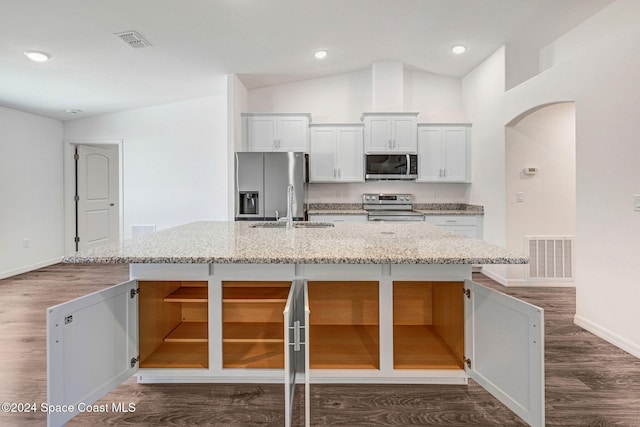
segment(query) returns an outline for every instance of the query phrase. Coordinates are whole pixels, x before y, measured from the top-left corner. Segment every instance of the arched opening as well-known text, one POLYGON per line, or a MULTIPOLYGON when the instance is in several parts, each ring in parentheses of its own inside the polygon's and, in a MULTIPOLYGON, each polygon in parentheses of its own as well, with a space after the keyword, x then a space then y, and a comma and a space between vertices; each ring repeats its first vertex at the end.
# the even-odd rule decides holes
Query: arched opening
POLYGON ((576 218, 576 147, 575 104, 570 101, 539 106, 523 113, 508 123, 505 130, 506 154, 506 243, 508 248, 527 254, 532 258, 529 265, 509 266, 507 273, 507 282, 515 284, 543 284, 547 286, 573 286, 576 218))

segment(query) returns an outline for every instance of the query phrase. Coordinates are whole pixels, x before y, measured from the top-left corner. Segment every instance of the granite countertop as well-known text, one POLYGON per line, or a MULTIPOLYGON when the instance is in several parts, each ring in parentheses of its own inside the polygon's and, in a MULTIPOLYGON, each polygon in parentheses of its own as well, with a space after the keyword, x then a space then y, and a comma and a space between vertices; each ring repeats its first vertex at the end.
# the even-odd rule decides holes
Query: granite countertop
POLYGON ((458 264, 528 264, 527 257, 486 242, 451 233, 429 223, 413 222, 390 223, 380 222, 354 223, 335 223, 333 227, 323 228, 251 228, 256 222, 198 222, 184 225, 128 240, 121 244, 98 247, 76 255, 64 257, 62 261, 70 263, 220 263, 243 264, 458 264))
MULTIPOLYGON (((484 210, 483 206, 458 203, 414 203, 413 209, 427 215, 463 215, 467 216, 478 215, 484 215, 484 210)), ((361 203, 310 203, 308 206, 308 215, 366 215, 367 211, 363 209, 361 203)))

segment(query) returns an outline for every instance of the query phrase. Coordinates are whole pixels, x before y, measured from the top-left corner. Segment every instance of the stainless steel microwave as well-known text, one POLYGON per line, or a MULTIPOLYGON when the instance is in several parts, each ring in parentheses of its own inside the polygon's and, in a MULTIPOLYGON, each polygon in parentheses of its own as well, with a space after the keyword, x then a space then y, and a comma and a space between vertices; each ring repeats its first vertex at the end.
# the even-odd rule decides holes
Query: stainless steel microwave
POLYGON ((365 155, 365 180, 415 180, 417 177, 417 155, 413 154, 375 154, 375 155, 365 155))

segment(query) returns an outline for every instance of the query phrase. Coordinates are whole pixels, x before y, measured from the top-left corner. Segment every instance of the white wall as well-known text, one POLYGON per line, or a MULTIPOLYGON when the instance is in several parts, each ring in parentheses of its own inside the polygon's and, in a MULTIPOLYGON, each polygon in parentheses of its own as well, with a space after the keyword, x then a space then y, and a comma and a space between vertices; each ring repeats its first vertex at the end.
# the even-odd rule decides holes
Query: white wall
POLYGON ((62 168, 63 138, 63 124, 58 121, 5 108, 0 106, 0 279, 58 262, 63 254, 63 172, 62 168), (24 239, 29 240, 27 249, 24 246, 24 239))
POLYGON ((298 112, 311 113, 312 123, 360 123, 360 117, 363 112, 371 110, 372 101, 371 86, 371 69, 367 69, 323 78, 312 79, 250 90, 248 96, 248 112, 298 112))
MULTIPOLYGON (((575 235, 575 200, 576 190, 575 163, 575 107, 573 103, 560 103, 537 109, 506 128, 506 164, 507 234, 506 247, 526 254, 529 250, 525 245, 525 235, 545 236, 575 235), (536 167, 539 171, 534 175, 527 175, 523 170, 528 167, 536 167), (516 195, 518 192, 523 194, 523 201, 518 203, 516 195)), ((527 280, 528 266, 515 265, 508 267, 507 279, 509 283, 527 280)), ((550 285, 545 281, 541 281, 541 285, 550 285)))
POLYGON ((473 126, 474 156, 474 171, 471 201, 480 200, 486 205, 485 235, 494 242, 505 244, 505 177, 504 160, 505 138, 504 125, 522 113, 537 106, 561 101, 576 101, 576 280, 577 292, 576 323, 640 357, 640 312, 636 309, 640 291, 636 266, 640 249, 640 213, 633 211, 632 195, 640 193, 640 168, 636 167, 640 154, 640 145, 637 141, 637 120, 640 115, 640 80, 638 74, 640 59, 637 43, 640 38, 640 2, 633 0, 618 0, 562 38, 548 51, 563 52, 564 56, 543 72, 506 92, 486 91, 484 82, 492 83, 487 74, 499 75, 504 56, 498 52, 463 80, 466 104, 473 126), (594 43, 591 34, 602 34, 604 28, 607 35, 594 43), (482 111, 480 107, 485 99, 480 94, 488 95, 488 103, 482 111), (575 49, 565 49, 565 45, 573 45, 575 49))
MULTIPOLYGON (((65 137, 67 141, 123 140, 124 154, 124 222, 125 238, 131 237, 131 226, 141 224, 155 224, 158 230, 198 220, 228 220, 228 187, 233 184, 228 182, 227 109, 226 89, 223 95, 87 118, 65 123, 65 137)), ((226 77, 223 83, 226 88, 226 77)))

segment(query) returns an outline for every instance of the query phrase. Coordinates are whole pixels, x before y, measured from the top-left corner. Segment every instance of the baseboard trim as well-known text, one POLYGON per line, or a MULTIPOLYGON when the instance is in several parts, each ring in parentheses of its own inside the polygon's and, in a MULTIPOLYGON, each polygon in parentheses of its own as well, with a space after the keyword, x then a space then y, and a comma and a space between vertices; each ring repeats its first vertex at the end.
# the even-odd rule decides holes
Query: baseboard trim
POLYGON ((50 266, 61 262, 61 257, 57 257, 38 263, 26 266, 13 270, 2 272, 0 272, 0 279, 4 279, 20 274, 32 271, 41 268, 50 266))
POLYGON ((628 353, 640 359, 640 345, 634 343, 591 321, 583 317, 576 314, 574 317, 574 323, 578 326, 614 345, 628 353))
POLYGON ((521 279, 508 279, 491 271, 486 268, 482 268, 481 273, 502 285, 506 287, 529 287, 534 288, 538 287, 559 288, 575 288, 576 285, 575 281, 555 281, 551 280, 547 281, 537 281, 521 279))
POLYGON ((486 276, 504 286, 508 286, 507 284, 507 280, 503 277, 491 271, 485 267, 483 267, 481 271, 482 274, 486 276))

